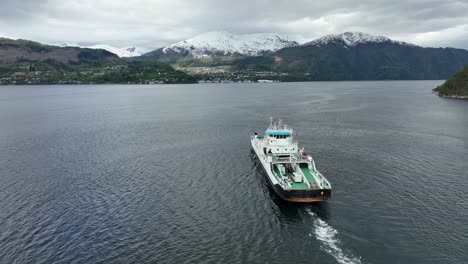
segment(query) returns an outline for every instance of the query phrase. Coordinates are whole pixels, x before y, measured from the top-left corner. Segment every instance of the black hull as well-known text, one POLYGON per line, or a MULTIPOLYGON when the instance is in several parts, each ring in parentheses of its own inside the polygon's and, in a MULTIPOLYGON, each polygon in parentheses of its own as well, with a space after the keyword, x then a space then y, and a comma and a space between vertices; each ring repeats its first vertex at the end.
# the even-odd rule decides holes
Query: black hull
POLYGON ((326 189, 304 190, 285 190, 278 184, 273 184, 266 170, 259 160, 261 166, 266 174, 266 178, 267 178, 270 185, 274 190, 278 196, 287 201, 294 202, 300 202, 305 203, 318 202, 325 201, 331 199, 331 189, 326 189))
POLYGON ((295 202, 317 202, 329 200, 331 197, 331 190, 329 189, 303 190, 285 190, 281 188, 278 184, 273 185, 271 181, 269 181, 276 193, 284 200, 295 202))

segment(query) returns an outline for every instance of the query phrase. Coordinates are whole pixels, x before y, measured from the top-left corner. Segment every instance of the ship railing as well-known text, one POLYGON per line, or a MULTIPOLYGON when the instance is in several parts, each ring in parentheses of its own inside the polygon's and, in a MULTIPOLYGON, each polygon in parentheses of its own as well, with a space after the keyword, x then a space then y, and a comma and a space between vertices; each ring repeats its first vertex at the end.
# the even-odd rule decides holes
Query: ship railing
POLYGON ((283 162, 292 163, 292 162, 301 163, 308 162, 307 157, 301 157, 303 156, 293 154, 286 157, 278 157, 277 155, 273 155, 273 157, 272 161, 275 163, 279 162, 283 162))

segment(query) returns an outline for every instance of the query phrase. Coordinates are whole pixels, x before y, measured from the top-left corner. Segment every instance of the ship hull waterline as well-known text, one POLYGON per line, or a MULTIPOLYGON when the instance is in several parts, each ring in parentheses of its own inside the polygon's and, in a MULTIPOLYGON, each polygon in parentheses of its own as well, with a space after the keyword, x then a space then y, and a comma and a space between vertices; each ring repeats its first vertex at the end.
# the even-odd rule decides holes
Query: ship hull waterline
POLYGON ((289 202, 300 203, 307 203, 322 202, 331 199, 331 189, 302 190, 285 190, 278 184, 274 184, 269 177, 265 167, 260 160, 254 149, 253 148, 255 155, 256 159, 258 159, 263 170, 267 174, 265 175, 268 180, 269 184, 273 189, 278 196, 282 199, 289 202))

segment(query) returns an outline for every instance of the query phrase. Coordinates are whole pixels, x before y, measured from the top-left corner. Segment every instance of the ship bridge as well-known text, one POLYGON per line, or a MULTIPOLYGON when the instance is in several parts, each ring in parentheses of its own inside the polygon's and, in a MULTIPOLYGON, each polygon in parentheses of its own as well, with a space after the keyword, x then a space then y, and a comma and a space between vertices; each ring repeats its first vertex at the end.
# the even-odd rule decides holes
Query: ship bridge
POLYGON ((263 149, 265 154, 270 153, 278 155, 283 154, 289 155, 291 154, 298 153, 298 143, 293 140, 294 133, 291 128, 283 124, 281 120, 274 122, 272 118, 270 118, 270 125, 265 131, 264 144, 265 144, 263 149))
POLYGON ((283 125, 281 119, 277 120, 279 121, 274 123, 272 118, 270 118, 270 125, 265 132, 266 135, 277 139, 281 139, 292 138, 293 134, 293 130, 289 127, 287 125, 283 125))
POLYGON ((293 131, 292 130, 288 131, 278 130, 266 130, 265 133, 266 134, 273 137, 278 138, 282 138, 291 137, 293 135, 293 131))

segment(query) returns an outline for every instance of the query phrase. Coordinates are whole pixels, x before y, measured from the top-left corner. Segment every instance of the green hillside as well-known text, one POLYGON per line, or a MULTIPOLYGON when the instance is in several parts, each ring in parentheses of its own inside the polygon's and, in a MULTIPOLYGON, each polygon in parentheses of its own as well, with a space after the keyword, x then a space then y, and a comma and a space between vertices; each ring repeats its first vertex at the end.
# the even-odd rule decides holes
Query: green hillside
POLYGON ((466 67, 462 70, 449 79, 442 85, 434 89, 440 96, 456 98, 468 99, 468 67, 466 67))
POLYGON ((97 83, 192 83, 196 82, 195 78, 183 72, 175 70, 167 64, 156 61, 140 62, 121 59, 116 55, 108 51, 100 49, 92 49, 73 47, 58 47, 25 40, 15 40, 0 38, 0 84, 74 84, 97 83))
POLYGON ((285 72, 303 76, 304 80, 411 80, 434 79, 445 79, 454 74, 468 64, 468 51, 459 49, 447 48, 429 48, 391 43, 370 43, 347 48, 338 44, 331 44, 320 46, 304 46, 282 49, 267 57, 259 57, 247 58, 236 62, 236 68, 252 68, 262 65, 276 71, 285 72))

